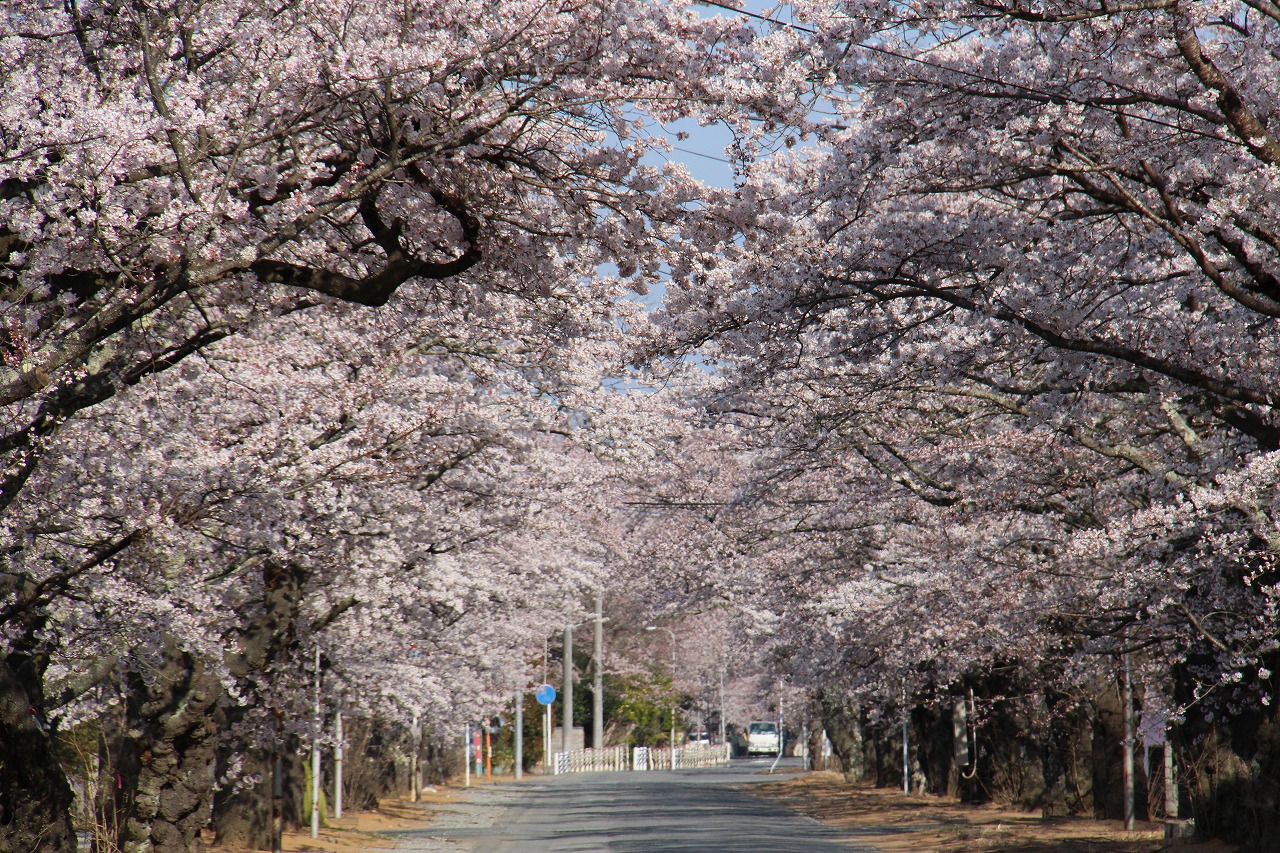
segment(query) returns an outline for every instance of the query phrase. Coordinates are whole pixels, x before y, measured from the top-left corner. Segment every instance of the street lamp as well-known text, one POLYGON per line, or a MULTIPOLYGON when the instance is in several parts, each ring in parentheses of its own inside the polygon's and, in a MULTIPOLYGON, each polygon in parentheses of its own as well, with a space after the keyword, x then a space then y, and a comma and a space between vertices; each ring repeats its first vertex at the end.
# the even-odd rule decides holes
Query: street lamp
POLYGON ((671 667, 672 683, 672 692, 670 743, 672 770, 676 769, 675 764, 676 737, 675 733, 676 715, 676 695, 675 691, 676 677, 676 638, 673 630, 667 627, 649 625, 644 628, 648 632, 663 630, 670 634, 672 659, 671 667))

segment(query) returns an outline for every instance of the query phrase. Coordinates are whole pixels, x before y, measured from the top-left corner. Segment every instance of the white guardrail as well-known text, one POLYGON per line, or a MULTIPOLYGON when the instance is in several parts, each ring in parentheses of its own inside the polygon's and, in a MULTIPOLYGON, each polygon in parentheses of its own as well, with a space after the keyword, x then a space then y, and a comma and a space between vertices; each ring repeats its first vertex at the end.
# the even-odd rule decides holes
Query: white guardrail
POLYGON ((639 771, 713 767, 730 763, 731 746, 727 744, 697 744, 675 749, 635 747, 628 756, 628 748, 624 746, 556 752, 554 756, 553 773, 616 771, 634 770, 639 771))

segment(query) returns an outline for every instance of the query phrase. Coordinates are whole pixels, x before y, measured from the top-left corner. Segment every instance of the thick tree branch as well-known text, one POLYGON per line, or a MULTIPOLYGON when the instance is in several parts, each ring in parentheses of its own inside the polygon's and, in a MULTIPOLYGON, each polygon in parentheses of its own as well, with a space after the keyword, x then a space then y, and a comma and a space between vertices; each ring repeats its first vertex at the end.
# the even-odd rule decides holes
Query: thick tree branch
POLYGON ((1188 14, 1178 9, 1173 16, 1173 25, 1176 44, 1188 66, 1204 86, 1216 94, 1218 106, 1237 137, 1254 157, 1271 166, 1280 165, 1280 145, 1271 135, 1264 124, 1250 109, 1238 90, 1203 51, 1195 25, 1188 14))

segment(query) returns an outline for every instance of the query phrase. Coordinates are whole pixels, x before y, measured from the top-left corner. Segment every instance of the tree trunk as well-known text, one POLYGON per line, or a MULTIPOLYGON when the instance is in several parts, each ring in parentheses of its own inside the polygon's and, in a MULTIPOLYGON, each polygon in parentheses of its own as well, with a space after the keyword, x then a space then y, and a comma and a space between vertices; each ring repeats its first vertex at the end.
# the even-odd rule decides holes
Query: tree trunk
MULTIPOLYGON (((1100 819, 1123 819, 1125 813, 1123 749, 1125 737, 1124 706, 1120 678, 1108 683, 1094 698, 1093 749, 1093 771, 1094 815, 1100 819)), ((1146 820, 1147 782, 1140 766, 1134 770, 1136 820, 1146 820)))
POLYGON ((220 766, 229 759, 238 760, 242 773, 251 774, 262 779, 258 784, 234 790, 230 789, 217 791, 214 801, 215 844, 224 847, 262 849, 272 849, 273 835, 273 798, 286 827, 306 826, 310 820, 305 782, 308 762, 304 757, 301 740, 294 734, 280 736, 272 751, 245 746, 219 751, 220 766), (273 775, 278 772, 282 773, 279 796, 272 795, 277 783, 273 775))
POLYGON ((823 754, 825 731, 820 719, 810 730, 808 736, 809 769, 816 771, 827 769, 825 757, 823 754))
POLYGON ((1042 812, 1044 818, 1062 817, 1069 814, 1067 799, 1067 774, 1068 770, 1067 743, 1071 735, 1065 717, 1067 697, 1051 688, 1044 691, 1048 720, 1046 728, 1041 737, 1041 762, 1044 785, 1042 812))
POLYGON ((45 722, 43 677, 47 662, 44 656, 18 647, 15 643, 0 661, 0 853, 74 853, 77 845, 71 814, 73 795, 65 773, 57 757, 49 728, 45 722))
POLYGON ((160 669, 145 680, 137 671, 127 674, 126 733, 119 760, 120 786, 117 792, 116 811, 120 824, 119 846, 122 853, 150 853, 154 851, 198 851, 204 847, 198 833, 208 820, 212 794, 210 773, 214 762, 215 729, 210 712, 222 690, 217 680, 207 674, 204 663, 167 639, 160 669))
POLYGON ((839 760, 846 781, 862 781, 865 775, 864 743, 858 708, 848 700, 836 699, 824 692, 819 697, 823 726, 832 745, 833 752, 839 760))
POLYGON ((1091 752, 1093 815, 1096 819, 1118 819, 1121 815, 1120 792, 1118 782, 1120 768, 1118 750, 1112 748, 1112 744, 1119 744, 1121 736, 1119 697, 1114 695, 1114 685, 1109 684, 1093 700, 1091 752))
MULTIPOLYGON (((222 779, 239 765, 239 778, 250 775, 260 777, 261 783, 242 788, 219 790, 214 797, 213 816, 216 843, 227 846, 271 848, 273 831, 271 816, 272 784, 272 749, 286 749, 277 736, 271 748, 254 742, 252 735, 240 731, 254 711, 259 718, 272 710, 260 702, 255 709, 223 701, 218 708, 219 728, 224 734, 218 749, 218 778, 222 779)), ((229 667, 233 675, 245 681, 244 693, 249 696, 256 694, 254 676, 265 671, 271 664, 285 658, 296 644, 298 611, 308 573, 298 565, 267 560, 262 568, 263 600, 249 615, 240 633, 238 653, 229 657, 229 667)), ((300 765, 285 754, 283 765, 287 774, 293 774, 300 765)))
MULTIPOLYGON (((222 781, 234 769, 238 778, 258 778, 258 783, 244 786, 226 785, 214 791, 213 818, 216 844, 223 847, 261 849, 272 849, 272 755, 236 738, 222 741, 218 749, 217 777, 222 781)), ((217 715, 220 728, 232 731, 243 716, 241 707, 219 708, 217 715)))

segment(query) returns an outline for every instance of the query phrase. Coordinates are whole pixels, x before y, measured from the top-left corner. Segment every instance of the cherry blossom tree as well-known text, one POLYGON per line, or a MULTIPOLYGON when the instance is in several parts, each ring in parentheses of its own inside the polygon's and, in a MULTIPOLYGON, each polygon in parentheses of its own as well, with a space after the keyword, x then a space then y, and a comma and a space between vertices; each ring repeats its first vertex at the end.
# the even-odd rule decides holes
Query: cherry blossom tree
POLYGON ((1276 508, 1266 460, 1276 447, 1275 351, 1274 94, 1262 82, 1274 64, 1275 10, 1264 4, 1159 4, 1130 8, 958 2, 942 4, 795 3, 789 33, 810 45, 810 74, 828 85, 825 99, 798 132, 816 134, 816 143, 759 161, 705 223, 667 289, 667 315, 652 330, 649 352, 700 353, 725 380, 705 405, 756 435, 765 465, 758 492, 774 501, 782 484, 811 489, 829 531, 846 530, 810 559, 829 574, 795 601, 855 641, 854 669, 883 700, 926 660, 943 684, 974 666, 1017 658, 1050 693, 1097 677, 1124 652, 1143 653, 1205 713, 1236 714, 1249 693, 1225 689, 1269 671, 1276 638, 1270 614, 1276 508), (1194 505, 1224 506, 1225 525, 1172 522, 1194 505), (1138 547, 1125 537, 1135 523, 1154 544, 1138 547), (1220 708, 1205 709, 1205 694, 1231 695, 1220 708), (1006 603, 974 618, 975 601, 1006 603), (1237 476, 1253 483, 1243 498, 1237 476))
MULTIPOLYGON (((209 347, 201 360, 150 380, 83 415, 60 436, 76 453, 41 469, 19 507, 77 534, 73 541, 48 537, 27 552, 31 571, 92 549, 96 540, 128 539, 113 559, 62 582, 61 598, 51 603, 51 692, 72 691, 52 715, 64 725, 104 711, 103 697, 119 696, 126 717, 116 754, 113 810, 125 845, 191 846, 207 817, 209 768, 216 749, 224 791, 214 805, 219 835, 231 843, 256 843, 248 816, 268 801, 250 780, 271 774, 261 744, 308 740, 311 651, 322 649, 329 692, 346 691, 350 709, 407 718, 415 711, 440 728, 497 709, 527 677, 522 668, 531 648, 598 579, 572 518, 592 505, 591 454, 567 448, 566 415, 543 392, 564 387, 555 359, 568 354, 574 378, 582 378, 581 355, 548 352, 537 344, 548 324, 531 318, 523 342, 496 345, 484 323, 458 324, 454 316, 392 328, 369 317, 358 323, 339 310, 336 316, 291 317, 209 347), (429 669, 405 653, 414 646, 431 659, 429 669)), ((589 348, 599 356, 607 339, 601 333, 589 348)), ((32 520, 11 511, 14 525, 32 520)))
MULTIPOLYGON (((113 573, 124 551, 171 528, 179 541, 237 499, 276 493, 257 467, 292 443, 300 461, 318 461, 343 433, 341 412, 317 435, 323 404, 303 396, 209 430, 229 432, 212 442, 229 470, 176 471, 139 411, 140 463, 176 479, 141 503, 118 485, 110 450, 92 460, 56 437, 73 419, 229 336, 291 314, 309 320, 334 302, 397 312, 391 326, 433 320, 438 305, 497 344, 520 338, 506 324, 537 304, 544 360, 591 360, 577 345, 614 306, 620 283, 642 290, 657 274, 665 235, 700 191, 682 170, 641 165, 654 142, 635 131, 645 121, 735 114, 765 98, 779 58, 754 51, 755 33, 735 19, 703 19, 681 4, 420 2, 395 7, 354 1, 327 8, 283 8, 251 0, 204 0, 192 4, 9 3, 0 8, 3 162, 0 168, 0 256, 6 297, 0 404, 6 406, 0 503, 18 518, 7 527, 6 619, 3 742, 18 750, 0 761, 13 780, 13 845, 23 849, 36 832, 55 849, 72 844, 67 824, 48 825, 48 815, 64 815, 68 792, 49 762, 42 680, 52 652, 50 604, 102 573, 113 573), (15 505, 51 449, 81 454, 82 478, 51 471, 25 507, 15 505), (87 519, 41 524, 34 508, 52 500, 71 481, 87 519), (621 281, 596 275, 606 261, 622 272, 621 281)), ((309 517, 295 506, 267 530, 253 514, 225 548, 261 547, 291 556, 264 566, 273 584, 308 566, 309 517)), ((303 465, 290 489, 341 489, 303 465)), ((153 554, 151 569, 170 565, 173 542, 153 554)), ((415 343, 426 350, 448 345, 425 335, 415 343)), ((433 420, 424 411, 412 436, 433 420)), ((319 508, 336 512, 329 494, 319 508)))

